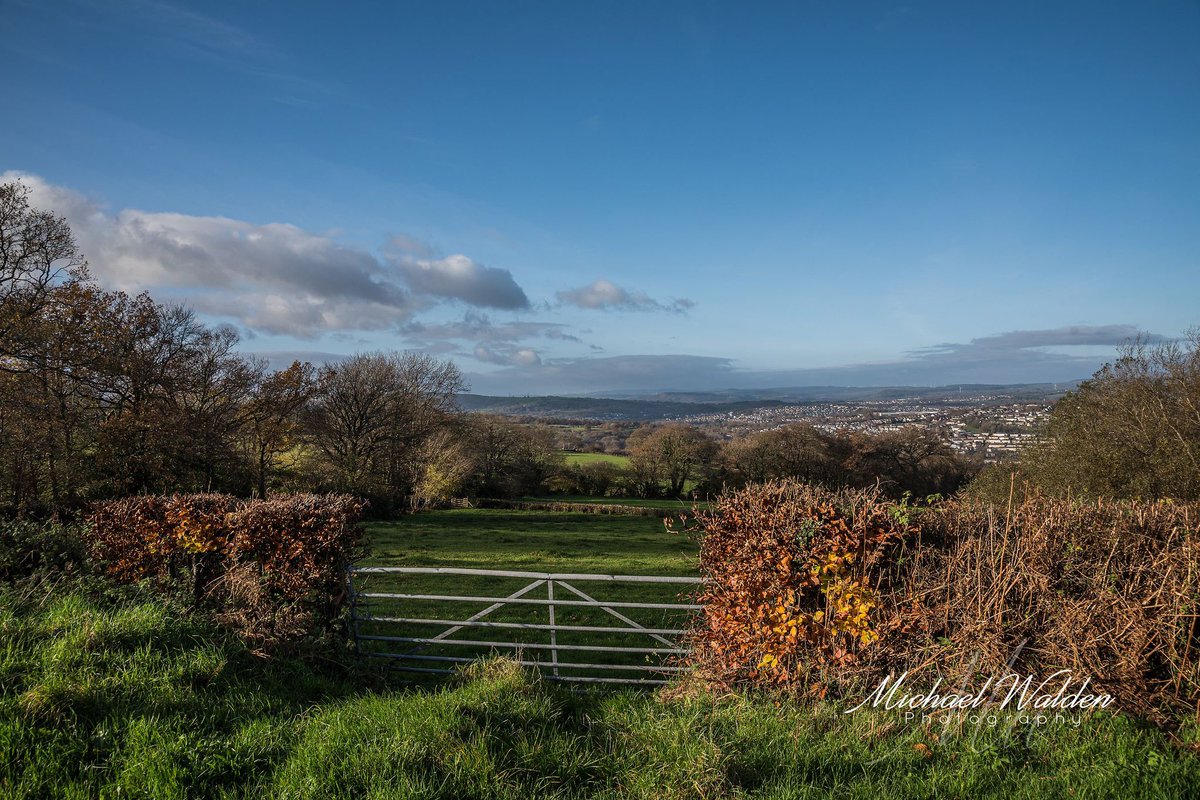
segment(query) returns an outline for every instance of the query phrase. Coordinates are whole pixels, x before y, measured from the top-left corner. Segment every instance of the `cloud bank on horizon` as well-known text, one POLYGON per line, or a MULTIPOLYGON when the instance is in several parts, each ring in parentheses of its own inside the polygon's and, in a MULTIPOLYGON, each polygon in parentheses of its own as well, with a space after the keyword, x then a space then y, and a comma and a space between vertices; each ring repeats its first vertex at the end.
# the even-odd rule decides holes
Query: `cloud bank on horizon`
POLYGON ((518 365, 490 375, 474 376, 473 389, 481 393, 508 394, 521 385, 539 385, 548 393, 620 391, 758 389, 812 386, 918 386, 1005 383, 1047 383, 1066 382, 1091 376, 1110 356, 1064 352, 1055 348, 1086 347, 1116 348, 1136 338, 1150 344, 1166 341, 1166 337, 1141 331, 1134 325, 1117 324, 1100 326, 1071 326, 1048 330, 1014 331, 976 339, 964 344, 948 343, 908 353, 906 357, 888 362, 853 364, 835 367, 774 370, 739 369, 734 359, 688 355, 626 356, 546 361, 533 370, 518 365))
POLYGON ((148 291, 159 300, 187 304, 209 318, 237 323, 251 341, 247 348, 281 366, 293 360, 334 361, 357 349, 415 349, 454 359, 465 371, 474 392, 504 394, 739 389, 827 385, 850 386, 1063 382, 1091 375, 1122 344, 1138 336, 1151 343, 1166 339, 1130 324, 1076 325, 1040 330, 1017 330, 979 337, 964 343, 940 343, 904 353, 893 360, 819 368, 747 369, 731 357, 684 354, 597 355, 605 346, 583 339, 590 331, 571 323, 534 319, 494 319, 491 313, 526 315, 566 307, 578 312, 660 312, 684 314, 696 305, 684 297, 662 301, 604 279, 554 292, 553 300, 535 304, 510 270, 482 264, 463 254, 442 255, 413 237, 398 234, 377 254, 286 223, 258 224, 226 217, 124 209, 113 212, 83 194, 27 173, 7 171, 0 179, 21 181, 29 187, 31 204, 67 217, 95 277, 107 288, 131 292, 148 291), (252 341, 262 335, 299 344, 295 349, 256 350, 252 341), (575 347, 575 353, 546 353, 549 344, 575 347), (328 350, 307 346, 318 342, 335 347, 328 350))

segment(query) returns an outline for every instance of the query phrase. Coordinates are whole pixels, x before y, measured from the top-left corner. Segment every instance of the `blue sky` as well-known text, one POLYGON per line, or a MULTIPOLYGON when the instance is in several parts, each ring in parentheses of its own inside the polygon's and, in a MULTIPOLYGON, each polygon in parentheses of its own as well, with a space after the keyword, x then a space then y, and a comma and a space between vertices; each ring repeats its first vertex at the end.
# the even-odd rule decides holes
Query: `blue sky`
POLYGON ((0 170, 31 185, 35 201, 70 218, 97 277, 107 285, 190 304, 210 320, 238 326, 247 351, 318 359, 372 348, 423 349, 457 361, 478 391, 505 393, 1068 380, 1086 376, 1127 336, 1175 337, 1200 319, 1200 6, 1193 2, 1089 3, 313 3, 31 2, 2 0, 6 119, 0 127, 0 170))

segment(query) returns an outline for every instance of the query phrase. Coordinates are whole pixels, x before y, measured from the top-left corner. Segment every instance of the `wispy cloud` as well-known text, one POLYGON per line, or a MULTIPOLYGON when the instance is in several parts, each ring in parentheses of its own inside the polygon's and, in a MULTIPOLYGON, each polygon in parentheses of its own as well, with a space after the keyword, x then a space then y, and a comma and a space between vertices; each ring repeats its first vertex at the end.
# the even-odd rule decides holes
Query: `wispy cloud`
POLYGON ((269 43, 244 29, 195 10, 162 0, 127 0, 124 6, 146 26, 154 29, 156 34, 178 48, 182 47, 224 59, 234 57, 261 62, 265 60, 279 58, 280 54, 269 43))
POLYGON ((500 394, 561 393, 579 393, 609 391, 655 391, 665 389, 694 390, 731 386, 733 381, 733 361, 727 358, 690 355, 631 355, 621 356, 545 360, 535 365, 515 365, 487 374, 468 375, 473 391, 500 394))
POLYGON ((487 314, 476 311, 467 311, 460 320, 445 322, 434 322, 413 321, 402 326, 399 330, 407 338, 418 341, 445 340, 464 340, 494 342, 516 342, 536 338, 575 342, 581 341, 578 337, 568 332, 568 326, 563 324, 532 321, 517 321, 495 322, 487 314))
POLYGON ((507 365, 519 367, 529 367, 541 365, 542 361, 539 353, 531 348, 524 347, 492 346, 478 345, 474 351, 474 356, 477 360, 485 363, 507 365))
POLYGON ((913 351, 909 354, 918 359, 929 361, 977 361, 1040 348, 1059 347, 1102 346, 1115 347, 1140 335, 1150 344, 1166 340, 1161 335, 1142 332, 1137 326, 1125 324, 1112 324, 1099 326, 1085 326, 1081 325, 1039 330, 1017 330, 974 339, 967 343, 945 343, 913 351))
POLYGON ((427 243, 416 237, 402 233, 393 236, 389 243, 390 247, 402 256, 409 256, 421 258, 432 258, 435 254, 433 248, 427 243))
POLYGON ((655 300, 643 292, 631 291, 603 279, 598 279, 588 286, 556 292, 556 299, 559 305, 568 305, 587 310, 616 311, 669 311, 681 313, 694 307, 694 301, 686 298, 677 298, 665 303, 655 300))
POLYGON ((414 320, 401 327, 400 331, 408 344, 427 352, 453 353, 466 356, 485 364, 518 367, 533 367, 542 365, 542 353, 527 343, 531 340, 583 343, 578 337, 568 331, 567 326, 560 323, 529 321, 494 322, 487 314, 472 310, 467 312, 461 320, 433 323, 414 320), (470 342, 475 346, 464 351, 459 344, 470 342))
POLYGON ((310 107, 343 95, 343 89, 325 78, 307 74, 301 61, 277 46, 269 37, 219 18, 213 13, 166 0, 124 0, 118 3, 98 3, 76 2, 62 5, 61 14, 68 24, 86 26, 102 37, 109 31, 135 31, 145 46, 154 48, 171 57, 201 61, 215 69, 231 71, 252 79, 267 91, 266 98, 286 105, 310 107))

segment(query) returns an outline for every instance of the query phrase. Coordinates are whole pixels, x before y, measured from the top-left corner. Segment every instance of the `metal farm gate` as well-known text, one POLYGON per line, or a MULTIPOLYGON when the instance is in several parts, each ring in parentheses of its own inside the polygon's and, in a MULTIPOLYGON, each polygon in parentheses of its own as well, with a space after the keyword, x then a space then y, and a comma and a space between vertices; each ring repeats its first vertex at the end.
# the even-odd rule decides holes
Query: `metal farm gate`
POLYGON ((348 571, 352 630, 356 649, 365 656, 389 660, 392 669, 429 675, 451 675, 455 667, 496 651, 511 653, 520 664, 538 668, 546 679, 564 682, 655 685, 665 683, 665 676, 686 669, 671 660, 687 652, 679 640, 692 614, 702 607, 679 596, 682 589, 702 583, 697 577, 559 573, 432 567, 351 567, 348 571), (586 593, 575 584, 590 584, 586 593))

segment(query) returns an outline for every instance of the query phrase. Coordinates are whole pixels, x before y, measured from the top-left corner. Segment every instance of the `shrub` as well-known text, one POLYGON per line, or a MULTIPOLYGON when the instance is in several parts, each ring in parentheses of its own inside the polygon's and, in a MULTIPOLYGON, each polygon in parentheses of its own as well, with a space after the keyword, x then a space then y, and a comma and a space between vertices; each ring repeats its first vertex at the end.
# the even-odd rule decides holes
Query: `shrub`
POLYGON ((706 673, 722 682, 754 681, 787 686, 806 686, 827 667, 843 667, 856 659, 859 651, 878 641, 877 618, 881 577, 874 569, 882 554, 902 535, 904 527, 874 491, 830 493, 792 480, 757 486, 720 498, 709 511, 696 510, 697 524, 703 529, 699 567, 707 581, 698 598, 704 606, 704 619, 692 638, 696 658, 706 673))
POLYGON ((1062 668, 1114 697, 1122 708, 1163 724, 1200 704, 1200 505, 1127 501, 1072 501, 1030 496, 1005 506, 959 499, 922 506, 883 501, 872 493, 832 492, 786 482, 754 485, 717 501, 712 511, 696 513, 701 535, 704 616, 691 635, 700 672, 717 682, 777 685, 816 692, 873 686, 885 675, 910 672, 910 683, 931 683, 936 674, 948 685, 970 685, 982 674, 998 678, 1011 672, 1047 677, 1062 668))
POLYGON ((303 603, 326 618, 331 618, 344 599, 346 568, 361 540, 361 532, 356 523, 365 507, 363 502, 348 495, 324 495, 298 494, 245 503, 228 517, 232 537, 229 543, 230 556, 234 562, 254 564, 258 567, 268 596, 278 602, 303 603))
POLYGON ((897 635, 873 652, 877 674, 888 666, 914 670, 932 659, 945 676, 965 681, 977 670, 999 675, 1009 672, 1046 675, 1063 668, 1114 696, 1124 709, 1163 723, 1185 709, 1194 712, 1200 699, 1200 569, 1200 505, 1133 501, 1070 501, 1033 495, 1006 506, 959 500, 920 510, 913 518, 917 529, 901 562, 890 565, 895 593, 888 601, 897 635), (907 597, 920 597, 920 603, 905 602, 907 597))
POLYGON ((78 526, 68 525, 56 521, 0 520, 0 583, 9 583, 56 574, 83 571, 86 565, 86 555, 78 526))
POLYGON ((89 515, 88 546, 112 578, 124 583, 148 580, 163 590, 188 589, 194 603, 213 606, 221 619, 252 639, 267 643, 296 638, 331 622, 344 600, 344 569, 362 538, 357 523, 365 503, 346 495, 288 495, 265 500, 243 501, 221 493, 130 497, 96 504, 89 515))

